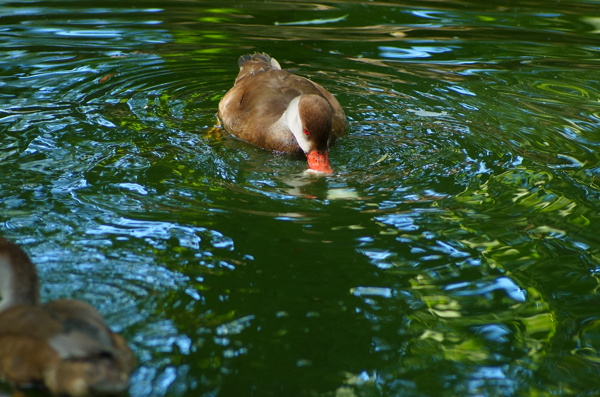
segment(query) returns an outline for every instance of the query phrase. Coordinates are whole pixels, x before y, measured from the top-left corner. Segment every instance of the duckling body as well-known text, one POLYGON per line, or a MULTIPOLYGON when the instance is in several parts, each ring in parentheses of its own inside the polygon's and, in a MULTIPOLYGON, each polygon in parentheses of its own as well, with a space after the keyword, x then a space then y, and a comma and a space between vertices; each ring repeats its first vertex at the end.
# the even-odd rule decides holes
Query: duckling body
POLYGON ((35 268, 27 256, 18 246, 0 238, 0 294, 2 298, 0 306, 0 378, 18 387, 45 386, 55 395, 78 396, 117 394, 128 389, 129 375, 135 363, 134 355, 123 338, 109 329, 100 314, 89 304, 79 301, 62 299, 43 304, 39 304, 39 286, 35 268))
POLYGON ((282 69, 277 61, 263 52, 240 57, 238 63, 240 70, 234 85, 225 95, 220 102, 218 115, 225 129, 234 136, 268 150, 290 153, 304 153, 307 157, 310 169, 320 172, 332 173, 328 157, 328 149, 337 138, 346 134, 348 127, 346 117, 337 99, 320 85, 300 76, 294 75, 282 69))

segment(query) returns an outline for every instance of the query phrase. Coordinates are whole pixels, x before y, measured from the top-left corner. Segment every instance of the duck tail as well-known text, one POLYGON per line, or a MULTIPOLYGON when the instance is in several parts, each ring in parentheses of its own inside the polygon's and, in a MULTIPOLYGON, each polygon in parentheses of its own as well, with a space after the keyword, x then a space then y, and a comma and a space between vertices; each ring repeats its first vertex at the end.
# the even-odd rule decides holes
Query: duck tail
POLYGON ((271 57, 265 53, 258 53, 257 53, 240 56, 238 60, 238 64, 241 69, 249 66, 253 68, 258 67, 264 70, 281 70, 281 67, 277 60, 271 57))

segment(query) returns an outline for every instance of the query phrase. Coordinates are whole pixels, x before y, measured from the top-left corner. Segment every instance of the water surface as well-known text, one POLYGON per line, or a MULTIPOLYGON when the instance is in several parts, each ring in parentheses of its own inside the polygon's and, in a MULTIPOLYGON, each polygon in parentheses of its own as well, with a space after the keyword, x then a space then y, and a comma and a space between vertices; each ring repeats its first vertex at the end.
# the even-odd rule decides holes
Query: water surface
POLYGON ((0 8, 0 171, 0 232, 21 244, 39 266, 45 300, 71 296, 96 305, 113 328, 126 335, 139 360, 130 391, 131 396, 480 396, 593 395, 600 393, 599 254, 600 9, 596 1, 483 3, 474 1, 359 2, 355 1, 287 2, 170 1, 154 3, 98 1, 93 6, 77 1, 11 1, 0 8), (270 153, 233 139, 215 126, 217 104, 237 76, 237 57, 253 51, 267 51, 287 69, 318 82, 337 96, 350 120, 351 132, 329 152, 335 174, 329 177, 306 176, 304 159, 270 153))

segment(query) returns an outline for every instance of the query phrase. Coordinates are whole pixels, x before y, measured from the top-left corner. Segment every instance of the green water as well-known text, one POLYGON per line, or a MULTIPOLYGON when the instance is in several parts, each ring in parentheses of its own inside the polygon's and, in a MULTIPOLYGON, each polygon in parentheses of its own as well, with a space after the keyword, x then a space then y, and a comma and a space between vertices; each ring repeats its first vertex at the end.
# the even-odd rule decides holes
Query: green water
POLYGON ((95 1, 7 1, 0 8, 0 233, 22 245, 38 265, 45 299, 69 297, 90 301, 130 343, 139 360, 130 391, 131 396, 587 396, 600 395, 600 293, 600 4, 595 1, 351 1, 282 1, 95 1), (255 51, 267 51, 286 68, 320 83, 337 96, 350 120, 351 132, 329 152, 335 175, 325 178, 304 175, 305 160, 271 153, 232 139, 214 127, 217 103, 236 78, 238 56, 255 51))

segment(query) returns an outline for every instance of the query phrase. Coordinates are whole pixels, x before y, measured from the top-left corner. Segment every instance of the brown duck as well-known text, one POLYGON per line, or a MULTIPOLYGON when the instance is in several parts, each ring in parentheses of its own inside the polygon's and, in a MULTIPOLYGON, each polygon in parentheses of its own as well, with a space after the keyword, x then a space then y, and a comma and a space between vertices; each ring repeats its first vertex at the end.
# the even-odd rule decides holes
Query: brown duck
POLYGON ((135 361, 133 354, 122 337, 114 333, 106 326, 102 317, 94 308, 84 302, 66 299, 53 301, 42 305, 39 301, 39 283, 35 267, 28 257, 17 245, 0 238, 0 378, 17 387, 46 386, 53 394, 63 396, 111 395, 120 393, 128 389, 129 376, 135 361))
POLYGON ((241 56, 238 61, 240 71, 233 86, 220 101, 218 115, 225 129, 234 136, 268 150, 290 153, 303 153, 307 156, 309 169, 328 174, 332 173, 328 155, 328 149, 338 137, 346 134, 348 129, 346 117, 339 103, 334 96, 318 84, 283 70, 275 59, 263 53, 241 56))

